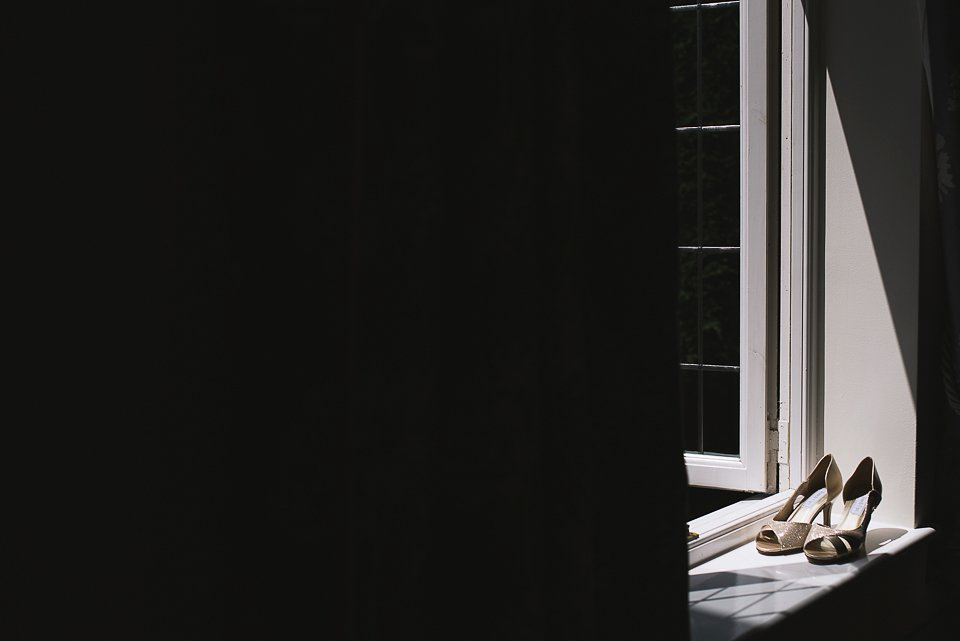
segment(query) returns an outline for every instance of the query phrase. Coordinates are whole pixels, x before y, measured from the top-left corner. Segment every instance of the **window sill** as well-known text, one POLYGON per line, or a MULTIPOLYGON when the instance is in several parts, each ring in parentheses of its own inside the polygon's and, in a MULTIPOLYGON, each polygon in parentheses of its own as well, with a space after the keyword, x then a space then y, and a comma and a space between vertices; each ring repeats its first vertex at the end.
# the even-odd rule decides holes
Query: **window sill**
POLYGON ((691 641, 732 641, 748 635, 750 639, 812 638, 818 636, 848 633, 859 638, 901 638, 920 626, 929 614, 929 599, 926 591, 925 558, 933 530, 928 528, 909 530, 877 523, 871 525, 864 548, 855 560, 842 564, 816 565, 807 561, 803 555, 765 556, 757 553, 751 540, 690 569, 689 580, 691 641))
POLYGON ((689 522, 689 531, 699 533, 698 538, 688 543, 688 554, 690 567, 695 566, 721 554, 755 537, 764 521, 778 512, 782 506, 792 495, 793 490, 787 490, 778 494, 763 498, 740 501, 689 522))

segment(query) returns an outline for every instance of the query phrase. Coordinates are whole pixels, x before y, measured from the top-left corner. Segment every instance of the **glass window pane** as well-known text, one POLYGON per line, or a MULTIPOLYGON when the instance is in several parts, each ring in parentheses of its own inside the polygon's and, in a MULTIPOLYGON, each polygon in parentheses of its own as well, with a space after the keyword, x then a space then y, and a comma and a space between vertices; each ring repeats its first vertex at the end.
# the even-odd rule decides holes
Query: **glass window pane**
MULTIPOLYGON (((678 345, 681 363, 734 366, 739 365, 740 254, 735 250, 716 251, 708 248, 738 248, 740 243, 740 133, 736 128, 723 131, 681 131, 676 133, 678 189, 677 195, 678 245, 707 248, 678 252, 678 345)), ((739 124, 740 99, 739 4, 718 7, 674 0, 672 9, 674 91, 677 128, 739 124)), ((681 427, 686 451, 734 455, 739 453, 739 401, 740 371, 710 371, 697 368, 680 370, 681 427)))
POLYGON ((697 117, 696 113, 697 47, 697 11, 673 11, 672 15, 673 39, 673 71, 676 118, 677 126, 689 126, 696 125, 697 117))
POLYGON ((698 298, 698 275, 697 252, 680 252, 679 259, 679 281, 678 312, 679 338, 679 351, 681 362, 690 363, 695 363, 699 362, 698 347, 697 320, 698 298))
POLYGON ((680 370, 680 395, 681 405, 680 412, 684 443, 685 451, 700 452, 699 433, 699 372, 694 370, 680 370))
POLYGON ((679 245, 684 246, 698 246, 697 213, 697 133, 693 131, 676 133, 677 148, 679 245))
POLYGON ((724 365, 739 365, 739 252, 721 253, 709 253, 705 252, 702 257, 702 320, 703 362, 707 364, 724 365))
POLYGON ((703 446, 706 453, 733 455, 739 455, 739 372, 726 372, 704 371, 703 375, 703 446))
POLYGON ((739 130, 725 130, 723 131, 705 131, 702 135, 702 157, 703 222, 702 237, 704 246, 740 246, 739 130))
POLYGON ((739 5, 718 7, 705 7, 700 9, 702 34, 701 64, 702 92, 701 98, 702 124, 706 125, 723 124, 737 124, 739 120, 739 5))

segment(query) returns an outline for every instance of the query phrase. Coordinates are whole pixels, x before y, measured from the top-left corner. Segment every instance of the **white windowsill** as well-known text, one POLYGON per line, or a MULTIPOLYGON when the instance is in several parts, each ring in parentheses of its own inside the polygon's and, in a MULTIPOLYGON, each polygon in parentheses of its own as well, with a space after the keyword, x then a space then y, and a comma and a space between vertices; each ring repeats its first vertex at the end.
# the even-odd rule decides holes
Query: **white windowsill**
MULTIPOLYGON (((907 555, 911 551, 925 553, 925 547, 934 531, 930 528, 908 529, 872 522, 863 549, 855 559, 846 563, 823 565, 809 563, 802 553, 778 556, 765 556, 758 553, 750 540, 689 570, 689 592, 691 641, 732 641, 750 632, 750 638, 764 638, 768 631, 771 638, 781 635, 784 627, 775 627, 790 618, 789 628, 796 634, 809 627, 810 635, 825 631, 819 616, 794 617, 801 612, 810 614, 810 608, 829 606, 850 619, 852 602, 862 601, 870 611, 871 625, 880 626, 914 625, 916 620, 904 621, 904 611, 916 619, 921 619, 925 581, 923 556, 907 555), (870 567, 870 580, 858 581, 861 573, 870 567), (844 589, 843 595, 831 600, 830 595, 840 588, 844 589), (877 562, 894 558, 906 559, 902 563, 877 562)), ((853 620, 863 623, 862 615, 867 613, 858 606, 853 620)))
POLYGON ((740 501, 693 520, 689 524, 690 531, 698 533, 700 537, 688 543, 688 552, 690 567, 695 566, 723 553, 755 537, 763 522, 773 516, 790 497, 794 490, 787 490, 765 498, 740 501))

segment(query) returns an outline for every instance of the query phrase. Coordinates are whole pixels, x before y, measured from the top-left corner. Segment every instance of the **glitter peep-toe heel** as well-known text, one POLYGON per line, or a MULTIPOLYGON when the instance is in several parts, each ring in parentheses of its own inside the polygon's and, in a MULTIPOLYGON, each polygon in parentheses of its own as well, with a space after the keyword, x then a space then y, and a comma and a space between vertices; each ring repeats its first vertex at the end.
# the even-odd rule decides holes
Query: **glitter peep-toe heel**
POLYGON ((814 525, 809 532, 803 546, 803 551, 808 559, 815 562, 830 562, 841 561, 853 555, 862 547, 872 514, 881 501, 882 495, 882 485, 874 462, 871 457, 865 457, 844 486, 843 491, 843 512, 836 527, 814 525))
POLYGON ((762 527, 756 538, 756 547, 759 552, 766 555, 785 554, 800 551, 817 515, 822 512, 824 524, 829 526, 832 503, 833 499, 841 492, 843 485, 842 476, 832 454, 827 454, 821 459, 805 481, 798 486, 791 498, 774 517, 772 521, 762 527))

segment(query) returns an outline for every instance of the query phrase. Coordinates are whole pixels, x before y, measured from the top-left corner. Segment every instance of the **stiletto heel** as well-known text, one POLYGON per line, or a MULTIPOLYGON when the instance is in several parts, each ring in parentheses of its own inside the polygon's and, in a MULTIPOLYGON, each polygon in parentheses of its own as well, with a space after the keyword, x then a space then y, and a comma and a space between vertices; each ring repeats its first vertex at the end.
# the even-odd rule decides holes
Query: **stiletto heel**
POLYGON ((831 515, 833 503, 831 501, 826 504, 823 509, 823 524, 829 527, 831 524, 831 515))
POLYGON ((827 453, 818 463, 805 481, 798 486, 791 498, 773 518, 772 522, 763 526, 756 538, 756 548, 761 554, 774 555, 800 551, 817 515, 822 512, 825 523, 829 525, 832 501, 841 491, 843 483, 839 469, 832 455, 827 453))
POLYGON ((814 525, 809 532, 803 546, 804 553, 812 562, 833 562, 848 558, 862 547, 873 512, 882 500, 882 485, 874 462, 871 457, 865 457, 843 488, 843 513, 836 527, 814 525))

